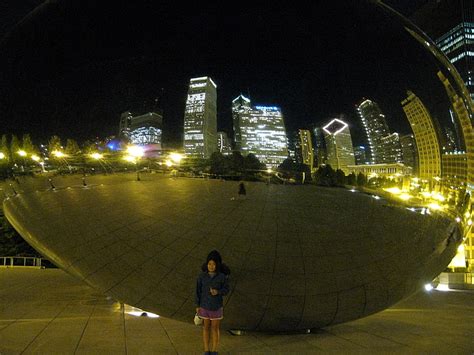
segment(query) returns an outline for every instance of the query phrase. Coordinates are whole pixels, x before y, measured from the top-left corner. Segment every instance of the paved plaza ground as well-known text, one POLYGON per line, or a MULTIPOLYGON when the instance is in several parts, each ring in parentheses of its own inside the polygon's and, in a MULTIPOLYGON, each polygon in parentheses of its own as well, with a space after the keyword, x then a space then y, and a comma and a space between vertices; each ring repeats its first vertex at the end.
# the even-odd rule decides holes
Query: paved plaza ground
MULTIPOLYGON (((201 329, 191 323, 192 313, 188 324, 163 318, 138 317, 127 313, 128 307, 123 307, 58 269, 0 269, 0 354, 154 354, 188 354, 201 352, 201 329)), ((425 353, 470 354, 474 353, 474 291, 428 292, 422 291, 417 294, 387 310, 363 319, 315 331, 309 334, 275 334, 250 332, 240 336, 234 336, 225 331, 221 332, 221 354, 247 353, 257 354, 292 353, 425 353)))

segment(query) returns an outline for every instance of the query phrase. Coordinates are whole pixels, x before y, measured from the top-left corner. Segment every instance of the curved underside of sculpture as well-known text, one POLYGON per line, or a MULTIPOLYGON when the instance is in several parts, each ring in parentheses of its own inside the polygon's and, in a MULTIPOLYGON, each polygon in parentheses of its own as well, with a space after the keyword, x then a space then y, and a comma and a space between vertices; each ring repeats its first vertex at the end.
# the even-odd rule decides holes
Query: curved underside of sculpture
POLYGON ((248 182, 246 199, 238 199, 238 182, 184 178, 175 179, 149 174, 135 182, 132 175, 99 176, 87 178, 87 186, 83 186, 80 176, 54 178, 55 189, 48 188, 47 180, 40 178, 21 181, 21 193, 4 200, 5 215, 26 241, 64 270, 119 301, 175 319, 189 322, 193 319, 195 282, 208 252, 217 248, 232 272, 230 277, 231 291, 225 299, 225 316, 223 326, 230 329, 275 330, 280 331, 322 327, 363 317, 387 308, 415 291, 438 275, 454 256, 461 237, 457 225, 441 215, 420 215, 383 199, 378 200, 367 194, 341 189, 310 186, 268 185, 248 182))

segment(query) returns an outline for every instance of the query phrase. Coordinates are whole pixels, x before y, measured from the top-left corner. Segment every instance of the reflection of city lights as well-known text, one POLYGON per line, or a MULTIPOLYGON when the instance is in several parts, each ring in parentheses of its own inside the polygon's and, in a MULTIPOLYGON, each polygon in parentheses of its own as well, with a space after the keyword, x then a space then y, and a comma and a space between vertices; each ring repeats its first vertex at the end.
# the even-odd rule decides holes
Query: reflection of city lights
POLYGON ((432 198, 433 198, 440 201, 445 201, 445 197, 442 195, 438 193, 434 193, 432 194, 432 198))
POLYGON ((103 155, 99 153, 95 152, 97 153, 94 153, 90 154, 90 158, 91 157, 94 159, 98 160, 103 158, 103 155))
POLYGON ((0 152, 0 159, 5 159, 5 154, 2 152, 0 152))
POLYGON ((37 162, 41 159, 36 155, 34 153, 31 157, 31 159, 37 162))
POLYGON ((431 209, 434 210, 442 210, 443 208, 442 206, 436 203, 431 203, 427 206, 431 209))
POLYGON ((431 284, 426 284, 424 287, 426 291, 431 291, 433 288, 431 284))
POLYGON ((58 158, 61 158, 66 156, 65 154, 60 151, 56 150, 54 150, 53 152, 52 150, 52 155, 53 155, 58 158))
POLYGON ((396 194, 397 195, 401 193, 403 191, 401 190, 397 187, 393 187, 391 188, 385 188, 384 190, 393 194, 396 194))
POLYGON ((432 197, 431 196, 431 192, 426 191, 422 191, 424 192, 421 192, 421 195, 426 198, 432 197))
POLYGON ((127 147, 127 152, 129 156, 136 157, 141 157, 144 155, 144 151, 142 147, 134 145, 127 147))
POLYGON ((467 222, 467 223, 470 227, 472 225, 472 221, 470 218, 467 222))
POLYGON ((24 150, 20 150, 17 152, 20 156, 25 157, 27 156, 27 154, 24 150))
POLYGON ((458 224, 461 220, 459 217, 456 217, 455 219, 458 224))
POLYGON ((171 167, 173 164, 171 160, 166 160, 165 164, 169 167, 171 167))
POLYGON ((467 210, 464 215, 467 219, 468 218, 470 217, 470 214, 467 210))
POLYGON ((268 172, 269 174, 272 173, 272 169, 270 168, 268 168, 267 170, 267 174, 268 172))
POLYGON ((125 159, 123 160, 133 163, 137 162, 135 161, 135 157, 128 155, 126 157, 125 155, 123 159, 125 159))
POLYGON ((405 201, 410 199, 411 197, 412 199, 412 196, 406 193, 403 193, 398 196, 398 197, 403 200, 405 200, 405 201))
POLYGON ((175 163, 179 164, 182 159, 183 159, 183 155, 178 153, 171 153, 169 156, 170 159, 175 163))
POLYGON ((380 197, 376 195, 372 195, 373 198, 377 200, 381 199, 380 198, 380 197))

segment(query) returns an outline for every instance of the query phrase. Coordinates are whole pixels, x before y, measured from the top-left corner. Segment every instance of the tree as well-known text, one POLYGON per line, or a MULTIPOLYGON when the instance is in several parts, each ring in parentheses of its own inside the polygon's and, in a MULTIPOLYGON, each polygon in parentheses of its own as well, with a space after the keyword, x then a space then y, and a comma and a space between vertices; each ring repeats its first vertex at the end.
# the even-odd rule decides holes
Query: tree
POLYGON ((12 137, 10 143, 10 153, 11 161, 13 162, 17 162, 19 159, 18 151, 20 150, 20 143, 18 138, 16 135, 12 135, 12 137))
POLYGON ((88 140, 84 142, 82 151, 86 154, 90 154, 95 152, 97 151, 97 147, 95 143, 88 140))
POLYGON ((48 149, 49 155, 51 155, 53 151, 61 151, 62 147, 61 146, 61 142, 60 138, 56 135, 53 135, 50 139, 48 143, 48 149))
POLYGON ((261 170, 265 168, 265 164, 261 163, 257 157, 253 154, 251 153, 244 157, 244 161, 243 163, 245 170, 261 170))
POLYGON ((8 146, 8 139, 6 134, 3 134, 0 141, 0 152, 3 153, 4 157, 2 160, 3 165, 4 164, 9 162, 10 160, 10 152, 8 146))
POLYGON ((239 151, 234 151, 230 157, 230 168, 232 172, 237 174, 241 173, 244 169, 244 158, 239 151))
POLYGON ((347 177, 347 183, 348 185, 352 185, 353 186, 357 184, 357 178, 354 172, 350 173, 347 177))
POLYGON ((337 169, 335 173, 335 180, 337 185, 340 186, 344 186, 346 183, 346 178, 345 174, 341 169, 337 169))
POLYGON ((323 166, 322 166, 316 171, 315 176, 315 181, 317 185, 326 186, 330 187, 331 186, 335 186, 337 185, 336 178, 336 173, 332 167, 328 164, 323 166))
POLYGON ((24 151, 28 154, 32 154, 37 152, 37 150, 34 146, 30 136, 29 134, 24 134, 22 138, 22 142, 21 146, 23 151, 24 151))
POLYGON ((222 175, 228 174, 229 170, 229 165, 225 157, 219 152, 213 152, 209 160, 210 164, 210 172, 211 174, 222 175))
POLYGON ((363 173, 359 172, 357 176, 357 181, 356 179, 357 186, 366 186, 367 184, 367 179, 365 175, 363 173))
POLYGON ((74 155, 80 152, 80 149, 78 143, 73 139, 67 139, 65 150, 66 154, 70 155, 74 155))

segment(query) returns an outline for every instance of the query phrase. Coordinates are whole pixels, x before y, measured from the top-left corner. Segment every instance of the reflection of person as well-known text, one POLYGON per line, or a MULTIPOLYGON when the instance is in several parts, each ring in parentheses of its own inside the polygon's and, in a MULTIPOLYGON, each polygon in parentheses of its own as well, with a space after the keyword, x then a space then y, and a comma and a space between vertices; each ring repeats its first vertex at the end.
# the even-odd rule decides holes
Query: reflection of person
POLYGON ((217 354, 220 333, 219 329, 220 325, 220 320, 223 319, 223 297, 229 292, 228 281, 229 268, 222 262, 221 255, 215 250, 209 254, 203 267, 203 271, 199 276, 197 280, 196 291, 196 311, 199 317, 203 319, 203 338, 204 350, 206 354, 217 354))
POLYGON ((240 197, 245 197, 246 193, 246 191, 245 186, 243 182, 240 182, 239 184, 239 188, 238 193, 240 197))

